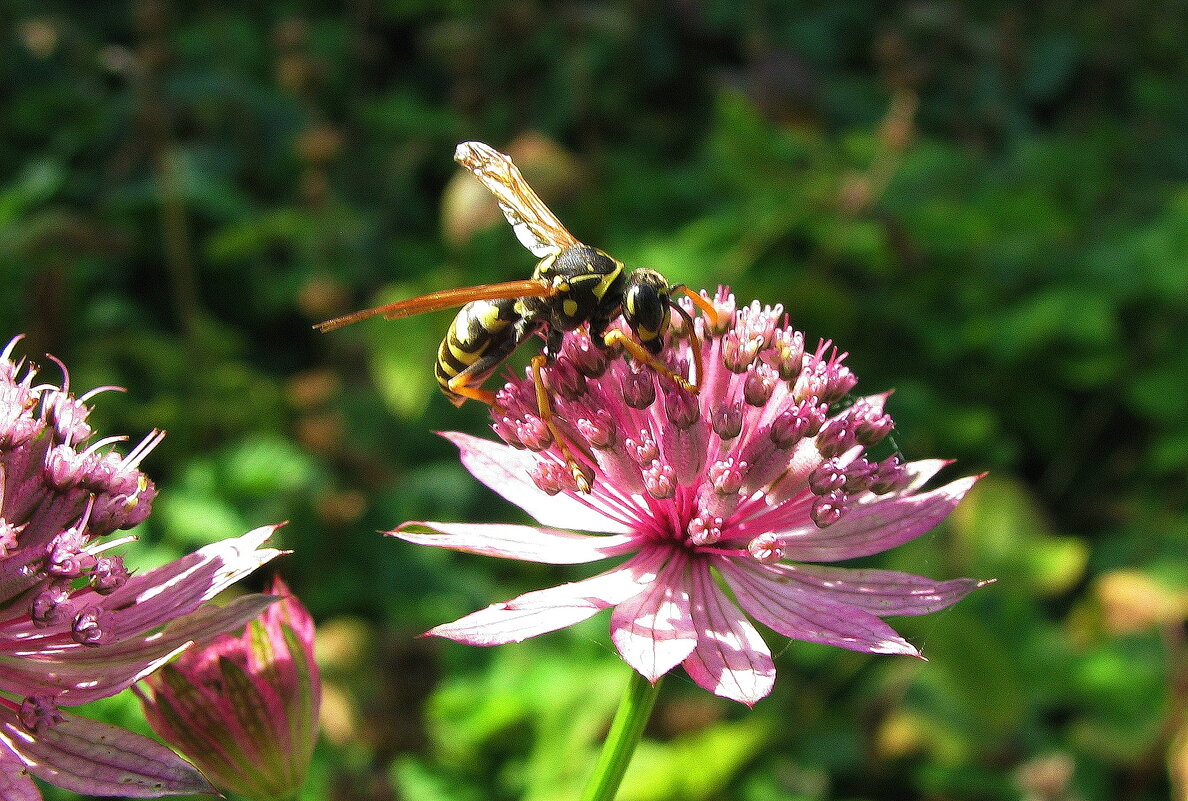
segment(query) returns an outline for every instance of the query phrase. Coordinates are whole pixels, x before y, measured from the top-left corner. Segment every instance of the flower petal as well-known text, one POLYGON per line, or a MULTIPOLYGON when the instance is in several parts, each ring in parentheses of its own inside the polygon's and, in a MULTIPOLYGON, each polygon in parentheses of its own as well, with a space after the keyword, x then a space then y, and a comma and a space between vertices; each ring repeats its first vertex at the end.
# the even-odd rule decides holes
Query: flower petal
POLYGON ((751 705, 769 694, 774 684, 776 670, 769 650, 759 633, 734 603, 727 598, 718 587, 704 562, 694 564, 692 581, 693 596, 691 618, 698 635, 697 647, 681 664, 698 685, 720 696, 751 705))
POLYGON ((588 579, 527 593, 509 601, 495 604, 454 621, 431 629, 427 634, 475 645, 495 645, 519 641, 583 621, 604 608, 618 604, 642 592, 656 577, 655 569, 647 560, 637 556, 620 567, 588 579))
MULTIPOLYGON (((109 595, 95 598, 96 604, 106 610, 107 617, 104 621, 105 638, 115 641, 146 632, 196 610, 199 606, 280 554, 280 550, 260 547, 280 526, 271 525, 258 528, 238 537, 216 542, 161 567, 134 576, 109 595)), ((87 604, 77 595, 73 598, 82 608, 87 604)))
POLYGON ((779 633, 792 638, 810 642, 818 642, 854 650, 872 653, 919 655, 917 649, 901 637, 878 617, 864 610, 830 599, 827 592, 813 592, 785 581, 773 580, 770 573, 755 569, 752 565, 725 559, 719 562, 719 567, 740 605, 760 622, 779 633))
POLYGON ((622 523, 612 519, 583 501, 563 493, 551 497, 542 492, 530 478, 530 471, 540 458, 530 451, 514 449, 510 446, 457 432, 440 432, 442 436, 459 447, 463 464, 478 480, 510 502, 521 508, 542 525, 602 533, 625 534, 631 530, 622 523))
POLYGON ((197 770, 167 747, 156 741, 109 724, 91 720, 60 710, 63 720, 36 734, 30 733, 19 721, 14 710, 0 708, 0 740, 27 763, 29 772, 47 782, 82 794, 145 797, 216 792, 197 770))
POLYGON ((830 562, 866 556, 887 550, 928 532, 947 516, 977 481, 977 477, 966 477, 929 492, 905 497, 875 498, 852 509, 839 521, 823 529, 810 523, 791 531, 779 532, 786 558, 793 561, 830 562))
POLYGON ((690 608, 691 587, 689 561, 680 555, 667 559, 658 576, 643 592, 615 607, 611 621, 611 637, 624 660, 650 681, 655 681, 686 659, 697 645, 697 631, 693 624, 690 608))
POLYGON ((865 610, 881 617, 896 615, 919 615, 947 608, 987 582, 964 578, 942 581, 903 572, 871 569, 857 569, 810 565, 773 564, 763 566, 763 570, 770 573, 773 580, 787 582, 811 592, 827 595, 836 602, 865 610))
POLYGON ((942 469, 954 461, 950 459, 924 459, 906 463, 903 467, 910 478, 902 494, 918 490, 942 469))
POLYGON ((80 704, 115 694, 151 672, 197 640, 206 639, 243 626, 276 600, 273 596, 252 595, 239 598, 221 608, 205 607, 176 620, 161 631, 99 647, 90 647, 60 637, 46 643, 31 641, 21 642, 21 650, 0 654, 0 669, 5 675, 5 690, 24 695, 49 695, 64 704, 80 704))
POLYGON ((42 801, 42 795, 33 780, 29 777, 27 768, 22 761, 12 753, 0 746, 0 798, 4 801, 42 801))
POLYGON ((580 534, 554 529, 515 525, 487 524, 463 524, 432 522, 407 522, 387 534, 412 543, 442 547, 474 554, 555 564, 581 564, 621 554, 634 547, 634 538, 628 535, 602 535, 580 534), (430 534, 409 529, 429 529, 430 534))

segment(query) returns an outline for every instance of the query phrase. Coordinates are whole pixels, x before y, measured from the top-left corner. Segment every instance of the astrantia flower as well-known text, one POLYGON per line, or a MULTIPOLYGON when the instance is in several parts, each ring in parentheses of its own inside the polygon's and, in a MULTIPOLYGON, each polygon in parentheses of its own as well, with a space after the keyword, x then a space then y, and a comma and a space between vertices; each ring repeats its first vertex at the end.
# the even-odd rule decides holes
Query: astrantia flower
POLYGON ((275 527, 267 527, 209 546, 157 569, 133 575, 110 549, 131 539, 108 537, 115 531, 133 527, 147 517, 156 490, 138 466, 163 436, 155 431, 122 457, 114 448, 124 437, 93 438, 87 402, 98 389, 76 398, 67 384, 35 383, 36 369, 12 358, 15 338, 0 353, 0 799, 8 801, 35 801, 41 797, 29 774, 79 793, 144 797, 213 790, 194 768, 156 741, 66 712, 62 707, 90 702, 124 690, 194 642, 245 624, 272 601, 266 596, 248 596, 216 611, 200 605, 280 552, 261 547, 275 527))
POLYGON ((282 599, 251 622, 240 636, 224 634, 203 647, 191 649, 136 687, 152 729, 192 760, 217 787, 259 801, 294 798, 302 786, 316 740, 320 689, 319 671, 313 656, 314 624, 308 612, 280 579, 275 579, 270 592, 282 599))
MULTIPOLYGON (((926 492, 921 487, 946 464, 941 459, 903 463, 895 454, 876 461, 867 453, 893 429, 881 394, 843 404, 857 381, 828 342, 806 351, 803 334, 785 326, 781 307, 735 309, 733 296, 719 291, 717 325, 698 320, 705 364, 697 396, 621 358, 609 358, 580 331, 566 336, 562 352, 545 372, 559 426, 594 479, 592 493, 581 493, 546 425, 541 424, 532 379, 513 380, 499 393, 494 428, 507 445, 455 433, 444 435, 461 448, 463 464, 482 482, 532 515, 541 526, 409 522, 391 533, 407 541, 480 554, 558 564, 574 564, 631 554, 622 564, 591 578, 523 595, 432 629, 431 634, 481 646, 518 641, 584 620, 611 606, 611 637, 624 660, 652 682, 679 664, 702 688, 750 704, 768 694, 776 676, 770 650, 748 617, 787 637, 873 653, 920 655, 881 618, 928 613, 949 606, 980 585, 973 579, 939 581, 900 572, 821 565, 879 553, 925 533, 947 516, 976 480, 967 477, 926 492)), ((680 374, 693 362, 689 340, 672 332, 663 355, 680 374)))

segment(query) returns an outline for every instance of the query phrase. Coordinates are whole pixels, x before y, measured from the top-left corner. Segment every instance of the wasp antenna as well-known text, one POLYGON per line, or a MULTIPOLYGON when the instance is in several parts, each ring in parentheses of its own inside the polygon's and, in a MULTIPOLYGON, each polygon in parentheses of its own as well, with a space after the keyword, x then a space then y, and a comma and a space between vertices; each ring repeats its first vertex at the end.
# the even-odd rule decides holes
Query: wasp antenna
POLYGON ((375 316, 383 311, 383 307, 377 307, 356 312, 314 324, 312 327, 322 333, 326 333, 356 322, 375 316))
MULTIPOLYGON (((693 345, 693 354, 696 379, 693 385, 696 390, 704 380, 701 339, 697 334, 693 320, 690 314, 669 297, 668 302, 670 307, 683 317, 688 327, 693 345)), ((688 291, 685 287, 681 286, 680 290, 688 291)))
POLYGON ((682 292, 696 305, 709 320, 710 328, 713 329, 719 325, 719 319, 717 311, 713 304, 699 293, 694 292, 684 285, 676 285, 672 290, 682 292))

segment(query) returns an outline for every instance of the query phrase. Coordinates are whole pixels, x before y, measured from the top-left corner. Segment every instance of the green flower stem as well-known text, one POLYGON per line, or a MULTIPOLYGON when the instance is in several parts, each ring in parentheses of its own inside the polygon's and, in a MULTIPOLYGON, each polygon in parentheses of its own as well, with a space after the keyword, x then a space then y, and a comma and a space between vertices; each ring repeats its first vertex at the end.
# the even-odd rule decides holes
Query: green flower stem
POLYGON ((657 698, 661 681, 652 684, 635 670, 631 670, 629 684, 618 708, 593 775, 580 801, 613 801, 636 747, 640 740, 657 698))

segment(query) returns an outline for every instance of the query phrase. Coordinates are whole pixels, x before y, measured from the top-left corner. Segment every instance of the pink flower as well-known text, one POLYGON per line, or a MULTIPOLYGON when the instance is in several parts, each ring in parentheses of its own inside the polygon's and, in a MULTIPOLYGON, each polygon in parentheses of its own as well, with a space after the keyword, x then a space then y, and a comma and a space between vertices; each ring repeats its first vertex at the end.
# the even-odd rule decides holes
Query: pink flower
POLYGON ((0 797, 10 801, 36 801, 41 795, 29 775, 80 793, 143 797, 212 791, 197 770, 156 741, 66 712, 61 708, 110 696, 132 685, 197 640, 243 625, 272 601, 264 596, 247 596, 219 610, 203 607, 203 603, 280 552, 261 547, 276 527, 267 527, 207 547, 157 569, 132 575, 110 549, 133 538, 106 539, 115 531, 133 527, 146 518, 156 491, 139 467, 140 462, 162 438, 156 431, 121 457, 113 447, 125 437, 92 438, 87 401, 98 389, 77 398, 64 385, 35 384, 36 369, 10 357, 18 337, 0 352, 0 777, 0 797))
MULTIPOLYGON (((559 425, 593 479, 593 492, 583 495, 541 420, 531 378, 510 381, 499 394, 493 427, 508 445, 454 433, 444 435, 460 448, 463 463, 477 479, 534 517, 540 526, 406 522, 391 533, 407 541, 491 556, 569 565, 629 555, 620 565, 591 578, 523 595, 434 628, 427 633, 481 646, 513 642, 571 625, 611 606, 611 638, 627 663, 652 682, 680 664, 699 686, 750 705, 769 694, 776 675, 771 652, 748 616, 783 636, 867 652, 919 656, 919 651, 880 619, 885 616, 922 614, 945 608, 981 585, 973 579, 939 581, 900 572, 821 565, 879 553, 925 533, 947 516, 977 479, 966 477, 928 491, 921 489, 946 463, 938 459, 903 463, 895 454, 876 461, 868 452, 893 429, 881 395, 860 398, 847 408, 843 402, 857 381, 828 341, 806 352, 803 335, 782 323, 782 308, 735 307, 733 295, 718 292, 719 324, 697 320, 705 366, 697 396, 594 346, 582 331, 567 335, 561 353, 545 371, 559 425)), ((688 336, 672 331, 664 355, 680 375, 694 363, 688 336)))
POLYGON ((321 678, 313 655, 314 627, 311 616, 281 580, 276 578, 270 591, 282 599, 251 622, 240 636, 225 634, 201 648, 191 649, 136 687, 152 729, 192 760, 217 787, 260 801, 295 797, 302 785, 317 737, 321 678))

